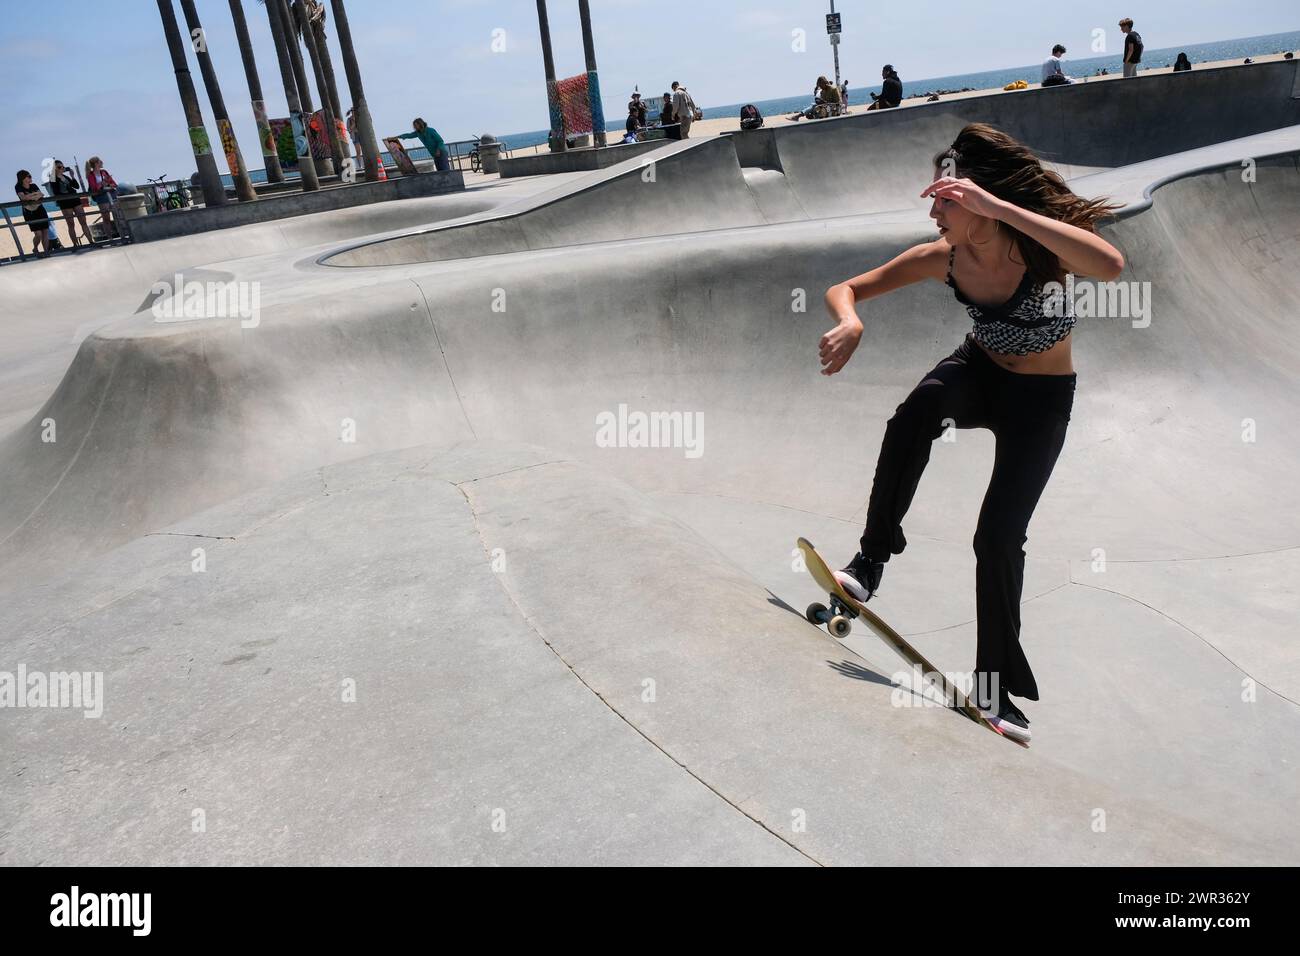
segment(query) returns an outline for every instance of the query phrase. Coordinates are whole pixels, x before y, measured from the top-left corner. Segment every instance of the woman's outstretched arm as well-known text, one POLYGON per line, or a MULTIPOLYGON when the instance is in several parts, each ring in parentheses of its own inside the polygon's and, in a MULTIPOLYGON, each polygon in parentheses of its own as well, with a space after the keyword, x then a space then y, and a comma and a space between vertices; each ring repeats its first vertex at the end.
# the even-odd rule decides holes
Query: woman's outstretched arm
POLYGON ((825 294, 826 307, 837 326, 822 336, 819 347, 823 375, 832 375, 841 370, 857 348, 863 328, 855 309, 856 303, 929 278, 943 278, 947 259, 946 245, 941 240, 912 247, 881 266, 830 287, 825 294))

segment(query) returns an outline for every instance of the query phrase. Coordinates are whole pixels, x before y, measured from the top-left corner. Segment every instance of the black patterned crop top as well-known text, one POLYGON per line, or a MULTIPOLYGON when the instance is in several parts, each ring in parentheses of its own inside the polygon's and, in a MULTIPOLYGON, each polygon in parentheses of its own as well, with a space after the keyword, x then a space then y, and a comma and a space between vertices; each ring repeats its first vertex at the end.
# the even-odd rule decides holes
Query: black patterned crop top
POLYGON ((990 350, 1006 354, 1022 355, 1045 351, 1066 337, 1075 325, 1072 303, 1067 295, 1054 295, 1032 280, 1028 270, 1010 299, 999 306, 984 306, 971 302, 956 285, 952 273, 955 251, 955 247, 950 252, 946 283, 952 288, 958 301, 964 304, 974 322, 973 335, 977 342, 990 350))

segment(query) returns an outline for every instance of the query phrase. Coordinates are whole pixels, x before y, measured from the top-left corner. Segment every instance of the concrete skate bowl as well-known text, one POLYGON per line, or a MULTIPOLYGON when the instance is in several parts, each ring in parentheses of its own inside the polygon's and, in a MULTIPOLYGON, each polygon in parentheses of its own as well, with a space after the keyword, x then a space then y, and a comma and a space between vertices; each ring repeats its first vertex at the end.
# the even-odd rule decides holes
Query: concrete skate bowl
MULTIPOLYGON (((1024 753, 942 709, 913 707, 897 662, 860 628, 841 648, 798 613, 818 593, 789 555, 799 533, 836 557, 853 551, 886 418, 926 371, 958 343, 968 324, 944 288, 915 286, 863 308, 867 334, 851 366, 830 381, 817 374, 821 289, 932 234, 924 223, 849 218, 630 241, 423 266, 392 277, 294 262, 313 282, 271 291, 257 330, 214 319, 158 326, 139 316, 96 331, 33 422, 1 442, 5 649, 31 666, 104 672, 107 720, 44 709, 3 723, 3 749, 24 772, 0 794, 4 862, 289 862, 1294 863, 1299 666, 1294 646, 1300 333, 1295 326, 1299 172, 1295 156, 1260 163, 1253 183, 1234 166, 1191 174, 1157 189, 1152 206, 1107 228, 1128 259, 1127 280, 1150 283, 1151 320, 1083 319, 1075 339, 1079 386, 1068 443, 1031 525, 1022 620, 1044 700, 1030 706, 1036 745, 1024 753), (621 411, 702 415, 699 446, 601 447, 596 423, 621 411), (196 805, 208 811, 209 831, 196 841, 188 825, 196 805), (58 422, 58 441, 40 441, 43 420, 58 422), (358 689, 357 704, 339 704, 343 681, 358 689), (509 820, 507 841, 491 825, 498 810, 509 820)), ((944 670, 969 669, 974 647, 972 530, 992 461, 992 436, 964 431, 936 448, 907 524, 909 549, 891 564, 879 610, 944 670)))
POLYGON ((1121 166, 1300 123, 1296 62, 1281 61, 1248 68, 1229 67, 1124 81, 1113 80, 939 102, 671 145, 477 220, 371 241, 331 255, 324 261, 337 267, 419 263, 676 233, 927 208, 920 194, 935 155, 969 122, 989 123, 1020 139, 1068 179, 1100 167, 1121 166))
POLYGON ((85 335, 111 321, 148 307, 155 283, 172 284, 177 272, 199 281, 243 272, 242 260, 373 236, 379 233, 484 212, 504 201, 492 191, 473 190, 462 194, 374 204, 163 240, 95 250, 78 256, 74 266, 64 258, 17 264, 0 269, 0 291, 8 361, 0 362, 0 434, 5 434, 29 418, 57 386, 85 335), (210 263, 226 263, 220 270, 198 268, 210 263))

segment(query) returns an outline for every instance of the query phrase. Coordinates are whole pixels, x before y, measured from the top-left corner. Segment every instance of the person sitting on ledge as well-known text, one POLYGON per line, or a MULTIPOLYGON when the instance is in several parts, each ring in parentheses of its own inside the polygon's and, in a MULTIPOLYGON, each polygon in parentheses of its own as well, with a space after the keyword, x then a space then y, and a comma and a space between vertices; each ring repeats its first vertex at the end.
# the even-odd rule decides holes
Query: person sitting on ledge
POLYGON ((887 64, 882 69, 882 92, 878 94, 871 92, 873 103, 866 109, 875 110, 894 108, 900 106, 902 95, 902 86, 900 77, 891 65, 887 64))

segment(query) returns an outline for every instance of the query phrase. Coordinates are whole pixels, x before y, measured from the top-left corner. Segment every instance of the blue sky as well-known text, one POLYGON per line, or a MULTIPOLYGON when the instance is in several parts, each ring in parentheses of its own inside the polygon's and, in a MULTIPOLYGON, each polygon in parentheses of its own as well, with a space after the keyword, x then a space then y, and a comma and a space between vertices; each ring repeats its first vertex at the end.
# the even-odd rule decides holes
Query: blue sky
MULTIPOLYGON (((0 87, 7 91, 0 121, 0 175, 23 167, 37 171, 44 156, 83 160, 97 152, 119 179, 187 175, 195 169, 155 0, 73 0, 25 6, 21 34, 13 0, 5 0, 0 25, 0 87)), ((880 63, 891 61, 907 80, 1038 63, 1055 41, 1086 58, 1094 28, 1104 28, 1108 43, 1119 44, 1118 18, 1132 16, 1150 49, 1300 29, 1296 0, 1165 0, 1012 4, 988 0, 873 2, 840 0, 836 7, 843 15, 842 75, 857 88, 878 79, 880 63)), ((408 130, 411 117, 422 115, 449 140, 546 128, 547 114, 535 0, 346 0, 367 94, 380 136, 408 130), (493 37, 504 37, 504 50, 493 51, 493 37)), ((618 118, 635 83, 647 94, 660 94, 674 78, 687 83, 700 105, 718 105, 802 94, 817 75, 833 69, 824 30, 825 0, 591 0, 597 56, 608 115, 618 118), (806 50, 792 50, 792 30, 806 30, 806 50)), ((246 160, 261 163, 227 0, 196 0, 225 96, 246 160)), ((287 113, 264 7, 256 0, 243 0, 271 116, 287 113)), ((576 0, 549 0, 557 73, 563 77, 583 71, 583 58, 576 0)), ((212 115, 192 53, 191 67, 211 136, 216 139, 212 115)), ((342 97, 348 96, 331 19, 327 25, 342 97)))

